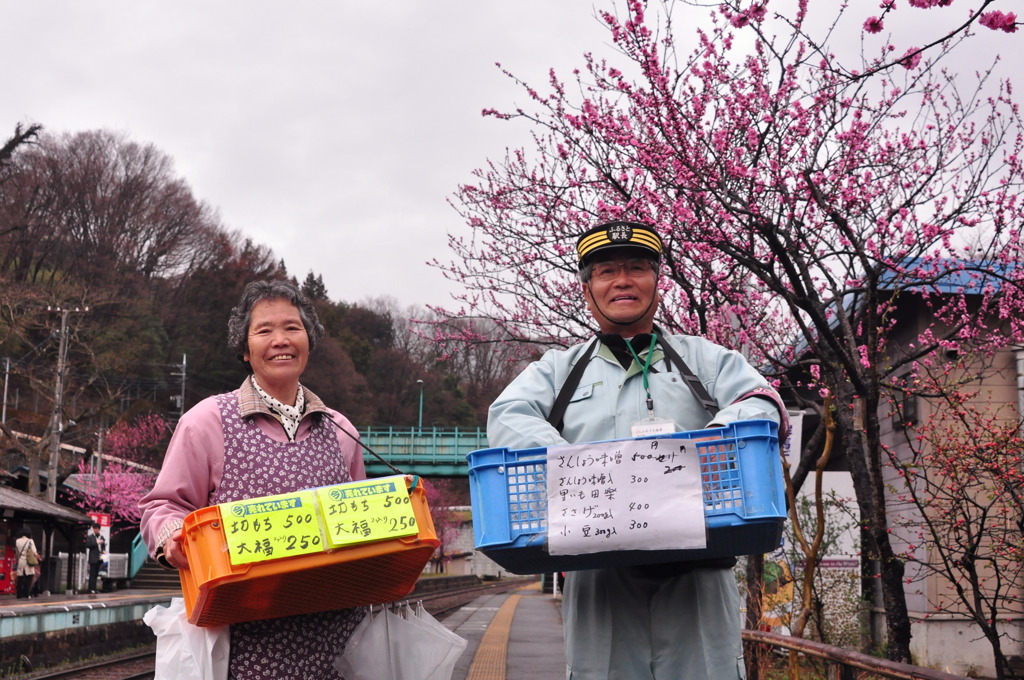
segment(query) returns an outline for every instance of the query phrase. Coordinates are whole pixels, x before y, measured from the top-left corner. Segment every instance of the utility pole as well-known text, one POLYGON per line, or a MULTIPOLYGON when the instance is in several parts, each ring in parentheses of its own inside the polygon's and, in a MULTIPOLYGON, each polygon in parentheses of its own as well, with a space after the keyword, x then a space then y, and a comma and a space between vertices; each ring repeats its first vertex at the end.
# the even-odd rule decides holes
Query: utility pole
POLYGON ((97 449, 94 455, 96 461, 93 472, 96 474, 101 474, 103 470, 103 446, 105 430, 101 428, 97 433, 97 449))
POLYGON ((4 381, 3 401, 2 412, 2 418, 0 418, 0 422, 6 424, 8 390, 10 367, 10 359, 6 357, 4 359, 5 364, 4 381))
POLYGON ((187 355, 183 354, 182 360, 180 366, 180 373, 176 373, 172 372, 171 375, 180 376, 181 380, 181 386, 179 406, 179 420, 184 412, 185 403, 186 381, 187 355))
POLYGON ((63 429, 62 411, 63 407, 64 378, 68 346, 67 339, 67 328, 68 316, 72 313, 81 313, 88 312, 88 308, 61 309, 60 307, 48 307, 48 311, 61 313, 61 322, 57 372, 55 386, 54 408, 51 425, 51 454, 49 465, 47 483, 47 499, 51 502, 55 502, 57 491, 61 437, 63 429))
POLYGON ((181 389, 179 409, 179 419, 183 415, 185 404, 186 371, 187 359, 187 355, 183 354, 181 366, 181 389))

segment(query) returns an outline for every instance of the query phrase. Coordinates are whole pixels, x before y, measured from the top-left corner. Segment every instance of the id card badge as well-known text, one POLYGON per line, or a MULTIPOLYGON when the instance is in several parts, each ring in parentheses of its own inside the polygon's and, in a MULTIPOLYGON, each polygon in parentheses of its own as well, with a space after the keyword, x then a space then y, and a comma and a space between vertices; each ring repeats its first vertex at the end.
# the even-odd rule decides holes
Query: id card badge
POLYGON ((678 431, 676 424, 670 420, 651 416, 633 424, 631 428, 631 433, 633 437, 640 437, 674 433, 678 431))

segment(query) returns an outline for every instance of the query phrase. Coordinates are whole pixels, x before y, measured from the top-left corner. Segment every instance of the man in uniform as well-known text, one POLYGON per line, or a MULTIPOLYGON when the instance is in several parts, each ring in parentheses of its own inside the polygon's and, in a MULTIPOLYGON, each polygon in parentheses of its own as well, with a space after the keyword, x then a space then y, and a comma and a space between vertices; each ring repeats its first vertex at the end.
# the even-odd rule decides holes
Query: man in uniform
MULTIPOLYGON (((600 330, 596 337, 568 349, 550 351, 516 377, 490 407, 488 429, 489 446, 522 449, 703 429, 748 419, 771 419, 786 429, 784 405, 769 384, 740 354, 695 336, 663 334, 653 322, 660 300, 658 282, 663 242, 655 230, 644 224, 616 221, 596 226, 580 236, 576 244, 582 295, 600 330)), ((735 558, 577 571, 567 573, 562 603, 568 680, 736 680, 743 676, 741 604, 733 569, 735 558)))

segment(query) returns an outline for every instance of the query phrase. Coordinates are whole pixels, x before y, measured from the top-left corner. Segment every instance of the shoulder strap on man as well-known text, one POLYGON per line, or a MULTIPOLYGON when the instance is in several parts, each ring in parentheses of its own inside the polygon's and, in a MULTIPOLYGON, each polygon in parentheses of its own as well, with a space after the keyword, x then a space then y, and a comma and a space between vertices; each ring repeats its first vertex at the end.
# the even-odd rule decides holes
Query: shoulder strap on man
POLYGON ((666 355, 666 359, 670 364, 674 363, 690 390, 701 405, 713 418, 720 410, 717 403, 710 395, 699 379, 683 360, 669 341, 666 333, 655 324, 654 330, 657 334, 661 345, 666 355))
MULTIPOLYGON (((655 325, 654 330, 658 335, 660 343, 665 353, 667 362, 675 365, 693 395, 712 418, 720 411, 719 407, 698 378, 672 346, 663 330, 655 325)), ((569 402, 579 383, 599 340, 595 337, 581 355, 559 391, 547 420, 553 426, 561 433, 564 425, 563 418, 569 402)))
POLYGON ((561 433, 564 425, 563 418, 569 402, 579 383, 599 340, 595 336, 580 356, 566 380, 561 387, 553 405, 552 409, 548 416, 547 421, 561 433))

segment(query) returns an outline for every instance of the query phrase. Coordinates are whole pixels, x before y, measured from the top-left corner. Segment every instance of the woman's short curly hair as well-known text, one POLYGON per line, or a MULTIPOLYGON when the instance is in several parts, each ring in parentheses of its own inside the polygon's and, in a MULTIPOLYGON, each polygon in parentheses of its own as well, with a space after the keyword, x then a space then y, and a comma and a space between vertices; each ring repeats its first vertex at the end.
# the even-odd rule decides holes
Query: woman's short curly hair
POLYGON ((306 296, 292 283, 282 280, 268 280, 266 281, 253 281, 247 284, 237 305, 232 309, 228 322, 228 345, 241 358, 248 349, 248 332, 251 321, 253 307, 259 302, 267 300, 286 300, 297 308, 308 337, 310 352, 324 335, 324 327, 320 322, 315 308, 306 296))

